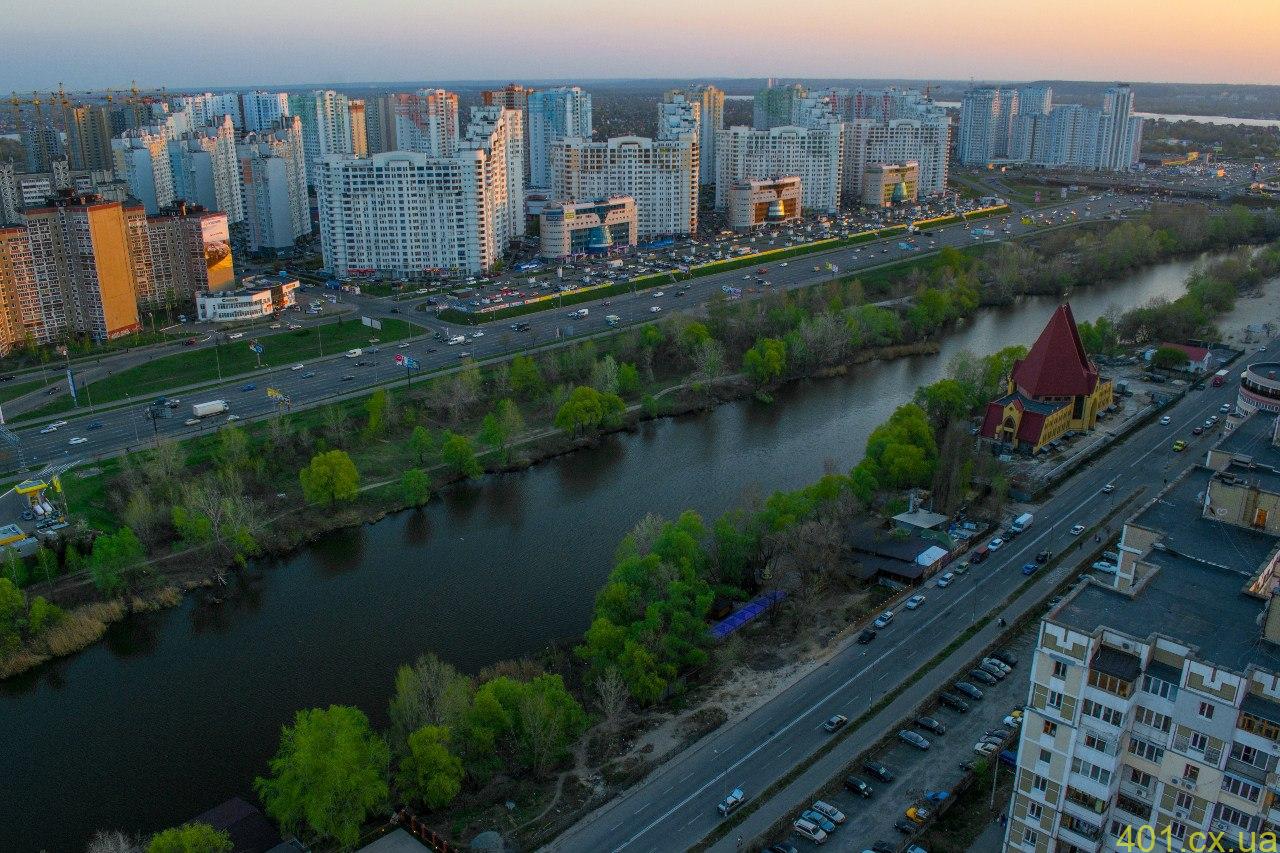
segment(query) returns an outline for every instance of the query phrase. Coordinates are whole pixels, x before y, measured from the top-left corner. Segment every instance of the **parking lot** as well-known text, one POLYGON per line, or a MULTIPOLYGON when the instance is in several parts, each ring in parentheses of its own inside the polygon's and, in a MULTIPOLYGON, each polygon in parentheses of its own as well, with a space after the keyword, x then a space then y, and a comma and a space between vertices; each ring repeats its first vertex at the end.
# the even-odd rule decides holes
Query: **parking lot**
MULTIPOLYGON (((974 751, 975 742, 987 732, 1002 727, 1002 720, 1015 708, 1025 703, 1028 686, 1027 668, 1034 648, 1035 632, 1031 628, 1003 647, 1018 659, 1011 673, 992 687, 978 683, 984 698, 970 702, 970 710, 962 713, 935 704, 918 712, 941 722, 947 731, 940 736, 904 720, 902 727, 925 737, 931 743, 927 750, 918 749, 895 737, 888 745, 870 753, 871 760, 887 765, 896 778, 889 784, 875 779, 858 763, 848 772, 871 785, 874 794, 867 800, 846 789, 843 777, 832 780, 822 793, 822 800, 842 812, 848 819, 831 834, 822 849, 861 853, 882 841, 890 851, 904 849, 911 841, 911 836, 894 828, 897 821, 907 821, 906 810, 919 804, 927 792, 952 791, 967 772, 961 765, 979 758, 974 751)), ((816 846, 793 832, 784 841, 804 850, 816 846)), ((1012 729, 1006 748, 1016 749, 1016 729, 1012 729)), ((925 608, 929 594, 946 594, 937 590, 926 590, 925 608)))

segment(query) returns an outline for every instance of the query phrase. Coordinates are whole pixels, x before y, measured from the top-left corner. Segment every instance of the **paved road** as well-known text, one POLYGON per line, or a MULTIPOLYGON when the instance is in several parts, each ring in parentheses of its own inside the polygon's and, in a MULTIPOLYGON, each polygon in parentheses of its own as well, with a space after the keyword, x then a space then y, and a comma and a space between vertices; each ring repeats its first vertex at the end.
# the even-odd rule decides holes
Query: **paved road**
MULTIPOLYGON (((900 613, 870 646, 849 644, 834 655, 829 662, 739 722, 725 726, 666 763, 644 781, 583 820, 549 846, 556 851, 626 850, 647 853, 685 849, 707 836, 720 823, 715 804, 737 785, 751 796, 758 795, 829 739, 820 726, 831 714, 842 713, 853 719, 1024 582, 1020 567, 1045 547, 1056 553, 1082 544, 1068 530, 1076 523, 1088 526, 1102 518, 1121 497, 1144 485, 1149 496, 1164 480, 1204 451, 1210 436, 1192 437, 1190 430, 1235 396, 1235 387, 1230 385, 1191 392, 1174 410, 1171 426, 1148 425, 1064 483, 1037 512, 1034 526, 973 570, 963 584, 932 592, 928 607, 900 613), (1170 443, 1179 436, 1192 442, 1185 454, 1173 453, 1170 443), (1109 481, 1116 485, 1115 493, 1103 496, 1101 489, 1109 481)), ((770 802, 743 828, 759 832, 796 802, 770 802)), ((948 676, 941 668, 922 678, 921 689, 934 689, 948 676)), ((1060 567, 1039 581, 1047 591, 1066 569, 1060 567)), ((732 836, 715 849, 733 850, 732 836)))
MULTIPOLYGON (((481 360, 550 344, 571 336, 605 331, 604 314, 616 314, 624 326, 652 321, 674 311, 697 311, 724 286, 751 287, 742 277, 754 273, 754 266, 691 280, 660 291, 640 291, 585 305, 591 312, 585 319, 570 318, 568 308, 554 308, 520 318, 531 327, 526 333, 512 331, 510 322, 492 322, 478 329, 453 326, 437 319, 432 313, 413 310, 414 302, 344 296, 344 301, 354 301, 359 313, 382 317, 398 316, 426 326, 431 333, 468 335, 465 345, 449 346, 424 334, 404 347, 383 345, 378 353, 361 358, 372 363, 361 368, 340 356, 308 362, 303 370, 280 368, 219 383, 191 396, 179 391, 168 392, 183 401, 174 418, 151 422, 144 417, 144 406, 159 395, 152 391, 142 395, 137 406, 67 417, 68 423, 49 435, 38 432, 47 421, 13 429, 20 438, 29 467, 76 458, 87 459, 145 446, 156 435, 184 438, 222 426, 226 418, 214 417, 194 426, 185 424, 191 403, 225 398, 237 417, 248 418, 274 413, 277 404, 265 394, 266 387, 274 387, 290 398, 295 409, 322 404, 337 395, 405 380, 405 371, 393 363, 394 354, 412 355, 426 372, 457 366, 463 354, 481 360), (84 444, 69 445, 72 437, 89 439, 84 444), (87 426, 96 420, 101 426, 89 431, 87 426), (251 383, 257 387, 250 391, 240 390, 251 383)), ((795 258, 787 262, 767 262, 770 290, 802 288, 830 279, 830 273, 813 269, 834 262, 844 274, 908 258, 919 251, 977 243, 970 231, 958 224, 935 230, 932 238, 918 238, 922 250, 900 249, 900 236, 795 258)), ((1114 211, 1103 202, 1087 215, 1095 219, 1142 206, 1142 198, 1117 197, 1114 211)), ((1012 236, 1031 232, 1035 226, 1022 226, 1016 216, 1009 219, 1012 236)), ((1056 209, 1082 209, 1078 202, 1040 209, 1048 215, 1056 209)), ((744 298, 757 298, 761 293, 744 293, 744 298)), ((987 227, 996 227, 996 219, 987 220, 987 227)))

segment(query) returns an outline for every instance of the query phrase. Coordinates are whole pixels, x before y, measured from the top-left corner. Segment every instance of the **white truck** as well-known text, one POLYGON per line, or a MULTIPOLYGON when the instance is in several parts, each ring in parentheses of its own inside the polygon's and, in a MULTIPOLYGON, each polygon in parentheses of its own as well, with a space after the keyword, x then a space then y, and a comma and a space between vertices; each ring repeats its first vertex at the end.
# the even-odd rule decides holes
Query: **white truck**
POLYGON ((606 324, 611 327, 617 326, 620 322, 621 318, 617 315, 610 314, 605 317, 606 324))
POLYGON ((1023 532, 1030 527, 1034 520, 1033 514, 1029 513, 1023 513, 1014 520, 1010 528, 1011 532, 1018 534, 1023 532))
POLYGON ((191 407, 194 418, 203 418, 228 412, 229 406, 226 400, 214 400, 195 404, 191 407))

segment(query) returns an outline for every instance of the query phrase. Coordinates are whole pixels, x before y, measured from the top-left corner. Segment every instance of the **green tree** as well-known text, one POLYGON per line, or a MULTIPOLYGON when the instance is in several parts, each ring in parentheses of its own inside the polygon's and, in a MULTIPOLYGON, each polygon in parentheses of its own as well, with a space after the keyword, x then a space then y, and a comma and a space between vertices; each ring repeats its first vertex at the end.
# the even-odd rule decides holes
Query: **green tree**
POLYGON ((435 450, 435 440, 431 432, 424 425, 415 425, 409 439, 410 450, 415 454, 420 465, 424 463, 426 458, 435 450))
POLYGON ((184 543, 191 547, 206 544, 212 540, 212 521, 208 516, 198 511, 176 503, 171 509, 171 520, 174 528, 184 543))
POLYGON ((578 435, 604 427, 614 426, 620 423, 626 405, 618 395, 603 393, 589 386, 577 386, 557 412, 554 423, 557 428, 578 435))
POLYGON ((114 533, 99 536, 94 542, 89 562, 89 569, 96 587, 104 593, 113 594, 121 591, 130 583, 141 566, 144 556, 144 547, 130 528, 124 526, 114 533))
POLYGON ((426 503, 431 495, 431 484, 429 476, 421 469, 414 468, 404 470, 401 480, 401 491, 406 502, 411 505, 418 506, 426 503))
POLYGON ((41 577, 48 583, 59 573, 58 556, 56 552, 49 548, 42 545, 38 549, 36 553, 36 561, 37 569, 41 577))
POLYGON ((227 832, 215 829, 207 823, 188 823, 179 827, 163 830, 152 837, 147 848, 147 853, 231 853, 234 846, 227 832))
POLYGON ((423 802, 431 809, 441 808, 451 802, 458 795, 464 775, 463 761, 450 752, 451 733, 448 727, 427 725, 408 735, 408 754, 401 760, 397 776, 397 787, 409 797, 423 802))
POLYGON ((640 388, 640 380, 639 371, 633 363, 623 362, 618 365, 617 389, 619 396, 628 397, 637 393, 640 388))
POLYGON ((65 616, 64 611, 41 596, 36 596, 32 601, 27 616, 27 627, 31 636, 37 636, 58 623, 65 616))
POLYGON ((385 389, 377 389, 365 401, 364 405, 367 416, 365 431, 367 435, 371 437, 381 435, 386 425, 386 413, 388 405, 387 393, 385 389))
POLYGON ((0 578, 0 652, 7 652, 16 647, 26 610, 23 593, 7 578, 0 578))
POLYGON ((473 444, 469 437, 446 430, 441 445, 440 452, 441 460, 453 472, 472 479, 480 476, 483 472, 483 468, 476 456, 473 444))
POLYGON ((1184 369, 1189 362, 1189 358, 1185 352, 1175 348, 1162 346, 1158 348, 1152 356, 1151 363, 1154 367, 1164 369, 1184 369))
POLYGON ((509 437, 506 429, 506 425, 502 423, 495 412, 491 411, 486 415, 481 424, 477 437, 480 442, 494 450, 501 450, 506 447, 509 437))
POLYGON ((953 379, 943 379, 929 385, 918 388, 915 402, 927 411, 930 421, 939 429, 954 420, 966 418, 977 401, 970 396, 970 390, 960 381, 953 379))
POLYGON ((25 560, 17 551, 7 547, 4 551, 4 562, 3 567, 4 575, 19 588, 25 587, 29 580, 29 572, 25 560))
POLYGON ((293 726, 283 726, 278 751, 269 764, 271 777, 255 779, 255 787, 269 814, 275 818, 285 832, 299 832, 305 828, 320 839, 332 839, 347 848, 359 841, 361 825, 371 813, 385 807, 389 796, 388 778, 390 755, 386 743, 373 731, 365 714, 355 707, 334 705, 326 709, 299 710, 293 726))
POLYGON ((340 501, 352 501, 359 495, 359 473, 349 454, 341 450, 332 450, 315 455, 299 474, 304 496, 308 503, 333 505, 340 501))
POLYGON ((696 350, 704 344, 712 340, 712 336, 705 324, 694 320, 686 325, 680 335, 681 343, 686 350, 691 352, 696 350))
POLYGON ((544 389, 542 374, 537 364, 532 357, 522 355, 514 357, 511 363, 509 380, 513 391, 525 399, 533 399, 541 395, 544 389))
POLYGON ((775 338, 763 338, 756 341, 755 345, 743 355, 743 369, 757 386, 763 387, 780 378, 787 365, 787 353, 785 341, 775 338))

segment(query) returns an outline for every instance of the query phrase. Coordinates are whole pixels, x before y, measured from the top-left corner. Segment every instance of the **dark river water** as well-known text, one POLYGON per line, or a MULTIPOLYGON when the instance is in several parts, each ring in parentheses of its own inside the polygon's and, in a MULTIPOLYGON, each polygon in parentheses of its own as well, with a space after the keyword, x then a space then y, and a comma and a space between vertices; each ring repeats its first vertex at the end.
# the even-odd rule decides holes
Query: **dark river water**
MULTIPOLYGON (((399 513, 376 524, 333 534, 283 560, 259 563, 245 596, 219 608, 192 602, 113 627, 105 643, 0 685, 0 851, 78 851, 96 828, 146 832, 182 822, 235 794, 253 798, 251 784, 275 750, 280 728, 301 708, 337 703, 358 705, 382 724, 396 666, 429 649, 468 672, 582 633, 619 538, 648 511, 670 517, 689 507, 711 519, 749 494, 798 487, 819 477, 827 460, 846 470, 860 459, 867 434, 920 385, 938 379, 952 353, 965 348, 980 354, 1034 340, 1056 303, 1036 297, 1006 309, 985 311, 945 340, 940 355, 859 366, 846 377, 789 385, 770 407, 742 400, 700 415, 660 421, 518 474, 497 476, 449 491, 422 510, 399 513)), ((1077 320, 1094 319, 1113 305, 1128 307, 1160 295, 1177 297, 1192 263, 1174 261, 1122 281, 1080 290, 1070 298, 1077 320)))

